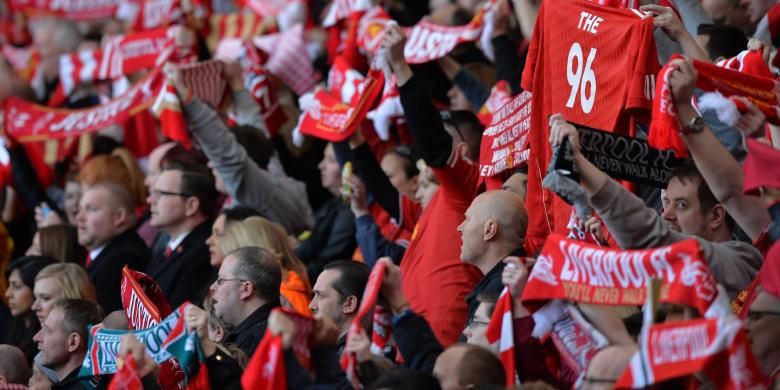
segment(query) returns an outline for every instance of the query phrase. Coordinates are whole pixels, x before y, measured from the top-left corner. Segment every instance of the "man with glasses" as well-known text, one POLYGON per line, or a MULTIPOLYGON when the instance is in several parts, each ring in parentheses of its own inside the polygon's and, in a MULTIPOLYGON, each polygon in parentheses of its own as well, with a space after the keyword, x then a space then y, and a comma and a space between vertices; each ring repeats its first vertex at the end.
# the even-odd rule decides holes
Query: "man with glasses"
POLYGON ((201 302, 205 295, 205 288, 212 279, 212 268, 209 262, 209 252, 206 241, 209 236, 213 216, 216 210, 217 194, 213 176, 207 167, 193 164, 171 163, 163 171, 153 185, 148 198, 151 213, 150 222, 152 226, 160 230, 152 246, 152 259, 145 271, 159 283, 171 307, 177 307, 185 301, 201 302))
POLYGON ((228 253, 220 267, 217 280, 211 285, 210 292, 214 300, 214 308, 216 315, 232 328, 224 342, 234 344, 251 357, 265 333, 268 318, 272 309, 280 305, 281 269, 279 263, 269 251, 258 247, 243 247, 228 253))
POLYGON ((136 223, 133 200, 126 188, 120 185, 106 182, 96 184, 87 189, 81 199, 77 219, 78 242, 87 249, 88 253, 85 263, 86 270, 95 286, 98 302, 105 311, 110 312, 123 309, 121 300, 120 287, 122 276, 122 268, 126 265, 135 270, 144 270, 147 266, 150 256, 149 250, 134 228, 136 223))

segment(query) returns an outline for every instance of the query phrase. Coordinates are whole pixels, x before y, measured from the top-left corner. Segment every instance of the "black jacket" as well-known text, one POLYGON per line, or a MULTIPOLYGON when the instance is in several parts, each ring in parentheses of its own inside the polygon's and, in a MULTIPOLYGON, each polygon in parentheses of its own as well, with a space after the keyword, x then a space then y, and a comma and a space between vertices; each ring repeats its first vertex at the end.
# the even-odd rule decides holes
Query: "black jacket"
POLYGON ((122 277, 122 268, 127 264, 132 270, 143 271, 149 262, 150 253, 144 242, 136 232, 133 227, 111 240, 86 269, 95 286, 98 302, 106 313, 123 309, 121 298, 120 288, 122 277))
POLYGON ((209 261, 210 255, 206 241, 211 232, 211 220, 206 220, 189 233, 170 256, 166 259, 165 252, 170 238, 168 234, 160 232, 152 244, 152 259, 145 272, 157 281, 172 308, 176 308, 186 301, 190 301, 197 304, 201 303, 207 292, 214 270, 209 261))
MULTIPOLYGON (((479 304, 477 300, 477 296, 483 293, 493 293, 500 294, 504 287, 501 278, 505 264, 502 260, 485 275, 483 277, 466 298, 468 306, 468 321, 466 325, 470 323, 479 304)), ((519 248, 511 253, 510 256, 525 257, 526 253, 523 248, 519 248)))
POLYGON ((445 350, 439 342, 427 321, 421 316, 415 313, 411 310, 406 310, 392 319, 393 335, 400 353, 404 358, 406 366, 417 371, 428 373, 432 373, 437 357, 445 350))
POLYGON ((226 343, 232 343, 237 345, 250 359, 265 333, 268 318, 273 308, 278 306, 278 303, 274 304, 269 303, 257 309, 230 332, 225 340, 226 343))
POLYGON ((314 214, 315 221, 313 229, 309 238, 301 242, 295 253, 306 263, 309 280, 315 281, 325 265, 336 260, 351 259, 356 248, 355 227, 354 216, 349 207, 338 197, 333 197, 314 214))
POLYGON ((88 378, 79 378, 78 374, 81 368, 82 367, 78 367, 60 381, 58 383, 52 384, 51 389, 54 390, 86 390, 90 388, 107 388, 108 382, 110 382, 111 377, 107 376, 99 376, 88 378), (90 386, 88 387, 83 384, 82 380, 87 381, 88 379, 90 386))

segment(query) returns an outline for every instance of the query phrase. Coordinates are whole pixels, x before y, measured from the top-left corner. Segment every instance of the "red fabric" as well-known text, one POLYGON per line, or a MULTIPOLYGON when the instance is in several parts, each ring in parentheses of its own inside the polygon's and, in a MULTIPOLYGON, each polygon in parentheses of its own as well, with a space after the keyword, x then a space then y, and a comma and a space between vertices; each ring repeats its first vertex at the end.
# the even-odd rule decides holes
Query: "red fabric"
POLYGON ((766 187, 776 189, 780 189, 780 172, 774 169, 767 169, 767 167, 780 167, 780 151, 775 149, 771 146, 759 142, 749 138, 747 142, 748 149, 748 153, 743 164, 743 176, 744 174, 743 189, 744 193, 758 195, 760 187, 766 187))
POLYGON ((760 282, 763 290, 777 298, 780 299, 780 242, 776 242, 772 247, 766 256, 765 260, 759 272, 760 282))
POLYGON ((141 157, 148 156, 160 143, 160 139, 157 120, 147 111, 142 111, 132 116, 123 126, 123 145, 132 152, 134 156, 141 157))
POLYGON ((272 335, 270 330, 266 330, 264 337, 251 358, 241 379, 242 387, 246 389, 269 390, 287 390, 286 373, 286 369, 284 362, 282 339, 281 335, 272 335))
POLYGON ((119 370, 112 376, 108 389, 111 390, 143 390, 143 387, 137 365, 131 353, 128 353, 124 358, 120 358, 124 362, 120 366, 119 370))
POLYGON ((188 149, 192 146, 189 133, 187 129, 187 123, 182 112, 181 103, 175 89, 171 83, 165 80, 163 86, 160 90, 157 99, 151 109, 152 113, 159 118, 163 135, 172 140, 178 142, 188 149))
MULTIPOLYGON (((780 4, 776 3, 767 11, 768 24, 772 43, 775 48, 780 47, 780 4)), ((774 60, 772 65, 776 67, 780 67, 780 56, 775 56, 774 60)))
POLYGON ((303 27, 299 25, 289 30, 276 34, 255 37, 252 42, 261 50, 268 54, 269 58, 265 64, 267 70, 278 77, 298 95, 302 95, 312 90, 318 81, 318 76, 314 71, 311 61, 308 57, 303 27))
POLYGON ((369 204, 369 211, 380 232, 384 238, 401 246, 408 247, 414 227, 422 212, 420 204, 401 194, 401 221, 395 221, 381 206, 376 203, 369 204))
POLYGON ((513 99, 511 89, 508 83, 504 80, 499 80, 491 89, 490 95, 478 112, 477 115, 481 123, 486 127, 491 124, 494 114, 501 108, 513 99))
POLYGON ((669 246, 645 250, 626 250, 603 248, 564 238, 554 234, 549 237, 530 275, 522 297, 524 305, 531 311, 536 311, 548 301, 558 299, 567 299, 578 302, 613 305, 639 305, 645 302, 647 282, 653 277, 662 279, 664 287, 660 301, 686 305, 697 308, 700 313, 705 313, 717 296, 716 282, 703 258, 698 242, 692 239, 676 243, 669 246))
POLYGON ((526 162, 529 156, 528 139, 530 129, 532 108, 532 97, 530 93, 524 92, 512 99, 498 110, 488 114, 492 121, 483 133, 480 150, 480 164, 479 169, 481 177, 490 177, 515 168, 526 162))
MULTIPOLYGON (((258 62, 253 61, 252 65, 244 73, 245 84, 247 89, 258 104, 260 108, 260 112, 264 119, 267 127, 272 138, 276 136, 283 125, 287 122, 288 118, 284 111, 279 103, 275 86, 264 67, 258 62)), ((252 47, 248 49, 257 52, 256 48, 252 47)), ((256 54, 256 59, 259 60, 259 54, 256 54)))
MULTIPOLYGON (((676 156, 680 158, 684 158, 688 156, 687 148, 679 133, 679 129, 678 121, 673 103, 673 99, 669 82, 670 75, 675 71, 676 67, 667 64, 661 70, 658 75, 656 87, 656 98, 653 103, 653 113, 651 125, 648 138, 648 143, 656 148, 664 150, 669 149, 673 150, 676 156)), ((672 58, 677 58, 674 54, 672 58)))
POLYGON ((506 387, 513 387, 516 383, 516 373, 514 335, 514 326, 512 302, 512 297, 507 288, 505 287, 496 304, 489 324, 485 335, 487 340, 491 345, 501 361, 506 375, 506 387))
POLYGON ((581 1, 566 2, 542 2, 531 41, 522 80, 523 89, 533 93, 533 108, 531 124, 528 188, 526 206, 529 213, 527 236, 528 247, 532 252, 541 248, 547 235, 551 232, 565 233, 571 207, 551 192, 543 189, 541 183, 551 156, 549 144, 548 116, 560 112, 569 121, 625 135, 633 135, 633 128, 629 126, 629 115, 644 115, 650 112, 652 101, 652 86, 659 67, 654 43, 652 18, 626 9, 608 8, 581 1), (583 11, 603 19, 595 29, 596 34, 578 28, 583 11), (587 60, 592 54, 593 59, 588 69, 587 60), (571 54, 572 63, 567 63, 571 54), (595 78, 595 92, 592 82, 595 78), (581 71, 580 77, 575 77, 581 71))
POLYGON ((161 320, 169 315, 172 311, 162 290, 154 279, 143 273, 131 270, 126 265, 122 270, 122 279, 120 289, 124 309, 131 329, 144 329, 159 324, 161 320))
MULTIPOLYGON (((386 269, 386 264, 382 262, 377 262, 373 268, 369 276, 358 311, 351 324, 346 336, 349 339, 361 331, 363 320, 371 313, 373 322, 375 308, 386 269)), ((357 372, 357 360, 354 353, 344 352, 341 357, 340 363, 342 368, 346 373, 348 378, 355 388, 360 388, 357 372)), ((375 341, 372 335, 372 343, 375 341)))
POLYGON ((36 1, 20 0, 9 0, 7 4, 10 9, 21 11, 29 15, 43 16, 48 15, 78 21, 87 21, 112 17, 114 16, 119 4, 119 0, 40 0, 36 1))
POLYGON ((409 301, 412 309, 427 320, 438 340, 446 347, 457 341, 466 323, 467 313, 466 297, 483 276, 477 268, 465 263, 460 260, 461 237, 455 228, 464 220, 464 214, 474 197, 478 176, 477 167, 463 160, 454 149, 448 166, 432 169, 441 185, 424 211, 413 230, 411 242, 401 262, 403 292, 409 301))

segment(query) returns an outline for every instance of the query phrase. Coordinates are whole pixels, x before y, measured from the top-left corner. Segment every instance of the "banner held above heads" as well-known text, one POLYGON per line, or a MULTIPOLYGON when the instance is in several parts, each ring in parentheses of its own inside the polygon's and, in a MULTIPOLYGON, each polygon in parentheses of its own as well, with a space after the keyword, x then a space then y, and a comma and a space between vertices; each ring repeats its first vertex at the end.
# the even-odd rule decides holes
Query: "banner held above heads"
POLYGON ((647 280, 655 278, 661 279, 663 284, 662 293, 660 301, 691 306, 703 314, 708 310, 718 294, 715 280, 702 256, 699 243, 693 239, 682 241, 668 246, 643 250, 624 250, 599 247, 564 238, 556 233, 548 237, 531 273, 522 297, 523 304, 532 312, 537 310, 550 300, 567 299, 576 302, 612 305, 641 305, 645 302, 647 280))
POLYGON ((254 38, 253 42, 257 48, 268 54, 268 58, 264 65, 267 70, 279 78, 298 95, 302 95, 314 89, 318 81, 318 77, 313 68, 311 59, 309 58, 302 24, 283 32, 254 38))
MULTIPOLYGON (((432 61, 444 57, 460 44, 479 40, 485 24, 484 16, 494 5, 494 1, 487 1, 467 25, 459 26, 446 26, 434 24, 425 18, 412 27, 403 29, 407 38, 405 45, 404 52, 406 61, 411 64, 417 64, 432 61)), ((383 37, 385 26, 391 20, 380 13, 370 12, 365 17, 367 21, 362 21, 358 31, 358 42, 364 50, 376 54, 383 37)))
POLYGON ((355 132, 365 118, 368 111, 375 107, 380 97, 384 84, 384 77, 381 71, 372 69, 358 89, 358 95, 353 100, 352 104, 342 103, 340 99, 323 89, 317 90, 313 95, 311 105, 305 109, 299 120, 298 127, 301 133, 323 139, 332 142, 337 142, 345 140, 355 132))
POLYGON ((54 16, 76 21, 87 21, 114 17, 120 2, 119 0, 9 0, 8 7, 12 10, 19 10, 29 16, 54 16))
POLYGON ((531 92, 523 92, 510 100, 493 114, 491 123, 485 130, 481 141, 479 173, 483 177, 490 177, 515 168, 527 161, 529 152, 527 138, 530 130, 531 110, 531 92))

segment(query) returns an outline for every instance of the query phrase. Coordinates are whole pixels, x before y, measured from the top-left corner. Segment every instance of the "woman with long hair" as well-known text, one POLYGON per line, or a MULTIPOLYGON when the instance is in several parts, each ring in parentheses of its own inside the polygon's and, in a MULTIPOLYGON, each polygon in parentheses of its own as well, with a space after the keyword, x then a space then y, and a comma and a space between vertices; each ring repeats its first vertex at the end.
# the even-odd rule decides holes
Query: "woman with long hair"
POLYGON ((311 295, 311 287, 308 280, 305 265, 297 258, 286 233, 282 227, 262 217, 251 217, 242 221, 231 224, 220 241, 220 247, 223 253, 227 254, 236 249, 247 246, 255 246, 263 248, 271 252, 278 260, 282 269, 282 282, 280 290, 282 298, 282 305, 305 314, 310 314, 308 307, 311 295))

